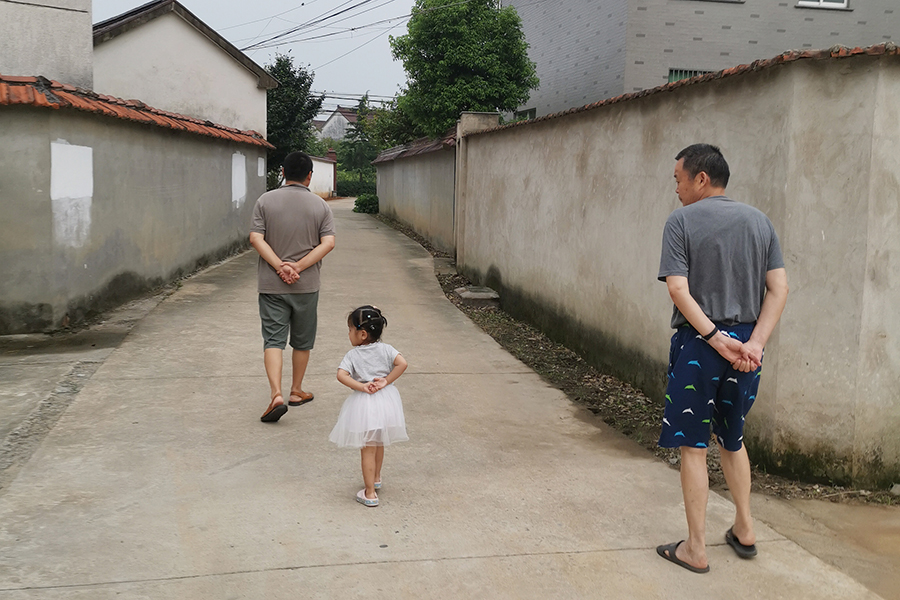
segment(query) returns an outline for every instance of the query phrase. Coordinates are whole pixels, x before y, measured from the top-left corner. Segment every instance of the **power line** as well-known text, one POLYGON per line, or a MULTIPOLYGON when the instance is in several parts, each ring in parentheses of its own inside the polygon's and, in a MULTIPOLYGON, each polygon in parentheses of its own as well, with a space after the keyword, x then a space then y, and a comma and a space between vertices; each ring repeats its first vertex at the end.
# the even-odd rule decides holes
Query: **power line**
POLYGON ((222 31, 256 23, 267 20, 271 21, 273 19, 294 11, 303 8, 307 5, 317 2, 319 0, 310 0, 300 3, 298 6, 276 14, 269 17, 265 17, 251 21, 221 28, 218 28, 217 31, 222 31))
POLYGON ((310 93, 316 95, 328 95, 333 97, 344 96, 353 96, 359 98, 363 96, 367 96, 370 98, 377 98, 392 99, 394 96, 389 96, 366 93, 366 94, 347 93, 339 92, 333 92, 330 94, 326 91, 315 91, 311 90, 310 93))
POLYGON ((328 20, 376 0, 360 0, 355 4, 342 10, 336 10, 354 1, 348 0, 334 9, 337 11, 330 14, 326 12, 310 21, 287 30, 264 40, 241 49, 243 51, 254 48, 263 44, 267 44, 277 39, 279 39, 296 32, 321 24, 328 20))
MULTIPOLYGON (((413 16, 413 12, 408 14, 363 25, 347 29, 341 32, 331 33, 313 37, 300 39, 296 38, 282 39, 303 29, 307 29, 316 23, 311 22, 297 27, 286 30, 282 33, 252 45, 242 48, 242 51, 253 50, 276 47, 290 43, 296 43, 318 39, 369 27, 375 25, 389 22, 401 19, 405 20, 413 16), (281 40, 276 43, 271 43, 276 40, 281 40)), ((467 4, 476 0, 463 0, 456 2, 420 10, 415 14, 420 14, 467 4)), ((350 10, 360 5, 365 2, 363 2, 346 10, 350 10)), ((396 25, 386 30, 389 31, 396 27, 396 25)))
MULTIPOLYGON (((254 50, 269 48, 292 43, 296 43, 316 40, 354 32, 363 29, 369 28, 396 20, 405 17, 394 17, 396 18, 385 19, 371 23, 354 27, 340 29, 339 31, 332 32, 305 38, 294 38, 286 39, 273 43, 260 42, 259 44, 255 44, 250 48, 254 50)), ((372 7, 374 9, 379 7, 372 7)), ((392 2, 395 0, 389 0, 392 2)), ((326 28, 324 25, 322 28, 326 28)))
MULTIPOLYGON (((397 0, 387 0, 383 3, 366 9, 354 14, 349 15, 343 18, 332 22, 333 24, 343 22, 392 3, 397 0)), ((295 26, 276 32, 276 36, 284 34, 287 35, 298 32, 302 29, 309 29, 310 25, 306 23, 295 24, 295 26)), ((268 47, 263 45, 269 43, 265 40, 247 47, 256 49, 260 47, 268 47)), ((254 40, 260 36, 258 35, 252 38, 240 38, 236 40, 230 40, 234 43, 242 42, 248 40, 254 40)), ((331 28, 333 25, 321 25, 315 29, 324 29, 331 28)), ((351 31, 356 28, 342 28, 340 32, 351 31)), ((381 22, 359 26, 359 28, 368 27, 381 22)))
POLYGON ((360 49, 365 46, 374 41, 385 35, 392 30, 403 23, 401 22, 395 25, 386 31, 374 37, 368 41, 342 55, 315 68, 313 71, 316 71, 337 61, 360 49))
MULTIPOLYGON (((252 38, 249 38, 249 42, 253 42, 257 39, 262 36, 265 31, 271 23, 272 20, 277 17, 273 17, 269 19, 269 20, 263 28, 257 35, 252 38)), ((353 1, 354 0, 348 0, 342 4, 337 7, 339 8, 353 1)), ((314 18, 318 18, 329 13, 327 11, 314 18)), ((244 38, 246 41, 248 38, 244 38)), ((303 4, 300 5, 303 6, 303 4)))

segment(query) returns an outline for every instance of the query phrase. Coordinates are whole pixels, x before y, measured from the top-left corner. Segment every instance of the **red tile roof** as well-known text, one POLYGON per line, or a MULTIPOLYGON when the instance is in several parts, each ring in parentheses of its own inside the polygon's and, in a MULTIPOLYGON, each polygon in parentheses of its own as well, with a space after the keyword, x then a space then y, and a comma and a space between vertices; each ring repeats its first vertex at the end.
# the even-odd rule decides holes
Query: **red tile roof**
POLYGON ((358 119, 357 108, 349 108, 338 105, 338 106, 335 112, 340 114, 352 124, 356 123, 358 119))
POLYGON ((0 75, 0 105, 27 105, 55 109, 68 108, 151 125, 268 148, 274 148, 256 131, 243 131, 175 113, 164 111, 148 106, 137 100, 125 100, 49 80, 43 77, 17 77, 0 75))
POLYGON ((836 45, 826 50, 787 51, 773 58, 754 61, 750 64, 740 65, 717 72, 701 75, 695 77, 632 93, 625 94, 586 105, 528 120, 515 122, 488 129, 471 132, 467 136, 477 135, 514 127, 523 126, 560 117, 655 94, 672 91, 682 87, 765 69, 804 59, 823 60, 862 56, 900 56, 900 47, 892 42, 861 48, 852 48, 836 45))
POLYGON ((425 154, 447 148, 456 147, 456 128, 452 127, 442 137, 437 139, 423 138, 418 139, 403 145, 394 147, 380 152, 372 164, 383 163, 402 158, 425 154))

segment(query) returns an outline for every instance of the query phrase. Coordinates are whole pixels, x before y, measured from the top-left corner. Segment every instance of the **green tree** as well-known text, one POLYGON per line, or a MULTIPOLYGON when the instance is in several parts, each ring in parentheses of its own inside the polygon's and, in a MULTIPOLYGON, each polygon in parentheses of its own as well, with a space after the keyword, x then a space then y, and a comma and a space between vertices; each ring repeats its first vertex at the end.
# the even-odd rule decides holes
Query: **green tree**
POLYGON ((268 171, 277 170, 288 153, 299 150, 306 151, 315 139, 312 122, 322 105, 325 96, 313 96, 310 91, 313 82, 314 74, 301 66, 295 66, 290 56, 278 54, 272 64, 265 67, 268 73, 279 81, 279 86, 267 92, 267 139, 276 148, 268 153, 268 171))
POLYGON ((337 151, 339 164, 341 169, 357 174, 360 183, 375 172, 375 168, 371 163, 378 154, 378 150, 369 139, 368 130, 368 118, 372 110, 368 104, 368 99, 367 95, 361 98, 357 108, 357 123, 350 126, 337 151))
POLYGON ((340 141, 329 138, 325 138, 319 139, 314 137, 307 145, 303 151, 306 152, 312 156, 325 157, 329 150, 335 150, 340 146, 340 141))
POLYGON ((400 96, 396 96, 389 105, 374 109, 367 121, 367 130, 370 141, 380 150, 404 144, 425 135, 423 131, 417 128, 409 116, 399 105, 400 96))
POLYGON ((462 111, 512 111, 527 101, 530 91, 538 87, 535 65, 527 56, 527 44, 522 31, 521 20, 513 7, 497 8, 497 0, 472 0, 468 2, 448 4, 447 0, 416 0, 405 36, 390 39, 393 57, 403 61, 408 80, 405 92, 399 99, 398 106, 422 132, 433 137, 440 135, 454 124, 462 111))

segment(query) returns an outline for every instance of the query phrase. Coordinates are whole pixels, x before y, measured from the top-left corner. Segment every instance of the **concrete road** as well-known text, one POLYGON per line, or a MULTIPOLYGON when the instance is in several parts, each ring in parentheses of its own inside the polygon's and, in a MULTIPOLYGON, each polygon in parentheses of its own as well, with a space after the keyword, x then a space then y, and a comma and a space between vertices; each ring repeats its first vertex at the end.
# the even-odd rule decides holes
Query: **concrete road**
POLYGON ((255 256, 249 253, 194 277, 150 312, 107 357, 0 497, 0 600, 141 598, 164 599, 354 598, 378 594, 386 598, 441 598, 858 599, 879 597, 769 527, 759 525, 759 558, 740 561, 721 539, 733 519, 731 504, 712 494, 708 515, 711 573, 697 576, 657 557, 655 546, 685 537, 678 473, 596 420, 499 347, 444 298, 434 277, 432 258, 414 242, 366 216, 351 214, 349 201, 333 202, 338 226, 337 248, 325 261, 319 313, 319 334, 304 387, 316 394, 316 401, 292 410, 275 425, 259 423, 269 397, 263 369, 255 289, 255 256), (336 366, 348 348, 346 314, 365 302, 381 306, 389 322, 384 339, 405 353, 411 367, 399 382, 411 441, 387 448, 380 508, 365 508, 353 500, 361 485, 358 452, 336 449, 326 441, 347 392, 335 379, 336 366))

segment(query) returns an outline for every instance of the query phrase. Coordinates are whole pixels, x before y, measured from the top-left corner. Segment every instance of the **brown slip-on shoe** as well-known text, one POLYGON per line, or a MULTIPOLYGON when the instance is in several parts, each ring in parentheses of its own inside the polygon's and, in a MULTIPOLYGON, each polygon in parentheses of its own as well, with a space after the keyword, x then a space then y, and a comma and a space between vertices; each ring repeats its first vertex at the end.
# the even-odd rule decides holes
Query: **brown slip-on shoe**
MULTIPOLYGON (((279 404, 271 404, 260 418, 261 422, 272 423, 276 422, 287 412, 288 408, 283 402, 279 404)), ((274 396, 273 401, 281 395, 274 396)))
POLYGON ((291 392, 290 399, 288 403, 289 406, 300 406, 309 402, 314 399, 314 394, 301 391, 299 392, 291 392), (299 400, 295 400, 294 398, 299 398, 299 400))

